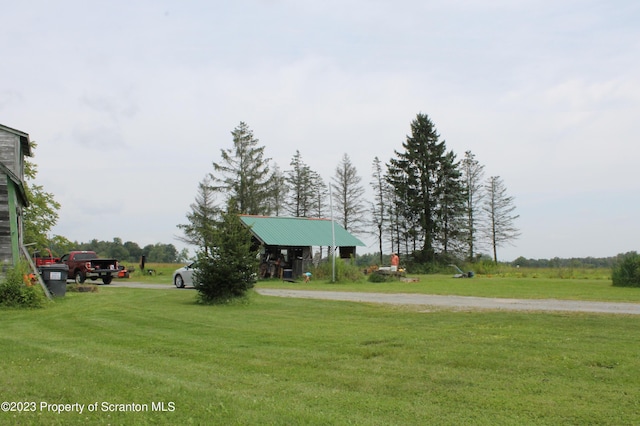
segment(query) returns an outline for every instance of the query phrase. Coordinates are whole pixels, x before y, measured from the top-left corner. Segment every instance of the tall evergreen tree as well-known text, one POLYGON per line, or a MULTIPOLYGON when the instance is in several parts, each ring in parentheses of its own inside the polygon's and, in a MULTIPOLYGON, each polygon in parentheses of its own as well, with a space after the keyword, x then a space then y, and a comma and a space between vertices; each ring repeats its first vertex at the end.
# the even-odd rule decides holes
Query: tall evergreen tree
POLYGON ((437 214, 437 227, 438 231, 437 238, 441 250, 444 255, 450 254, 455 255, 461 253, 462 231, 464 227, 465 207, 465 193, 458 164, 454 153, 450 150, 443 158, 436 182, 436 194, 438 199, 437 214))
POLYGON ((385 227, 388 223, 387 216, 388 212, 387 205, 389 189, 383 171, 382 164, 377 155, 373 161, 372 181, 370 183, 374 193, 374 200, 371 204, 371 212, 372 224, 375 230, 375 235, 377 238, 380 258, 379 261, 381 265, 383 261, 383 239, 385 227))
POLYGON ((198 269, 194 275, 194 284, 201 302, 206 303, 224 303, 234 298, 242 296, 255 285, 255 273, 258 269, 257 247, 252 245, 252 235, 250 231, 242 222, 232 203, 227 207, 227 211, 222 213, 221 220, 212 235, 208 245, 213 248, 207 253, 203 251, 198 251, 198 269))
POLYGON ((212 236, 219 219, 221 212, 215 201, 214 191, 211 185, 210 177, 206 176, 198 185, 198 191, 195 202, 190 206, 191 210, 186 216, 189 223, 177 225, 178 228, 182 230, 184 235, 176 237, 182 241, 195 246, 206 254, 210 252, 212 248, 210 244, 212 240, 212 236))
POLYGON ((264 157, 264 146, 258 146, 258 139, 256 139, 246 123, 242 122, 232 131, 233 141, 233 149, 221 149, 221 163, 213 163, 215 174, 211 174, 212 188, 217 191, 224 193, 227 197, 227 202, 231 200, 239 214, 266 215, 271 213, 269 199, 273 196, 270 192, 271 186, 269 168, 269 159, 264 157))
POLYGON ((311 217, 324 218, 327 216, 327 207, 328 189, 319 173, 312 171, 310 173, 310 178, 312 193, 312 200, 311 217))
POLYGON ((289 189, 289 201, 287 204, 287 209, 292 216, 297 217, 307 217, 311 216, 314 197, 313 179, 314 174, 309 167, 303 160, 299 150, 297 150, 290 163, 293 168, 286 172, 286 177, 285 179, 289 189))
POLYGON ((477 249, 477 243, 478 239, 477 230, 479 223, 480 213, 483 196, 484 166, 480 164, 471 151, 466 151, 465 156, 461 163, 463 182, 466 198, 466 219, 465 228, 466 256, 469 261, 473 261, 475 257, 475 253, 477 249))
POLYGON ((345 153, 340 163, 336 169, 336 173, 332 180, 332 184, 334 203, 334 209, 337 213, 337 217, 344 229, 355 234, 363 233, 364 218, 365 208, 363 198, 365 192, 364 187, 360 184, 361 178, 358 174, 348 155, 345 153))
POLYGON ((486 221, 485 232, 493 251, 494 262, 498 264, 497 248, 517 238, 520 234, 513 222, 520 216, 512 214, 516 207, 514 203, 514 197, 507 195, 506 188, 502 180, 499 176, 492 176, 487 181, 485 186, 486 198, 483 210, 486 215, 486 221))
POLYGON ((427 115, 419 113, 411 125, 411 133, 403 144, 404 152, 394 152, 397 157, 390 160, 390 182, 402 203, 406 201, 406 206, 402 213, 405 217, 407 224, 415 224, 415 227, 409 229, 409 233, 414 249, 421 243, 420 254, 416 260, 430 262, 435 260, 435 242, 438 229, 437 218, 438 196, 436 192, 438 176, 442 164, 445 160, 445 143, 439 140, 439 136, 434 125, 427 115))
POLYGON ((286 181, 286 177, 277 164, 274 167, 269 180, 270 184, 269 193, 272 195, 268 202, 270 209, 269 209, 275 216, 279 216, 283 213, 289 190, 286 181))
POLYGON ((389 201, 387 207, 389 220, 388 229, 391 245, 391 252, 405 253, 409 253, 407 245, 409 234, 415 230, 415 227, 410 214, 409 203, 410 194, 407 182, 407 174, 400 168, 392 164, 387 164, 387 171, 385 178, 391 189, 389 195, 389 201), (405 245, 405 251, 401 250, 402 241, 405 245))

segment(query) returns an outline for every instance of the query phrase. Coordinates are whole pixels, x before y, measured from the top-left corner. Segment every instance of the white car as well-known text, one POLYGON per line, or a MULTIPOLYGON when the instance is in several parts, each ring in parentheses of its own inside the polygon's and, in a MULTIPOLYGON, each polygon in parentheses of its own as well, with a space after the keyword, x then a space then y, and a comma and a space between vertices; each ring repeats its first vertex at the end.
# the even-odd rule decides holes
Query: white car
POLYGON ((182 267, 173 272, 173 281, 174 285, 178 288, 183 288, 186 286, 193 286, 193 272, 196 271, 195 261, 190 264, 182 267))

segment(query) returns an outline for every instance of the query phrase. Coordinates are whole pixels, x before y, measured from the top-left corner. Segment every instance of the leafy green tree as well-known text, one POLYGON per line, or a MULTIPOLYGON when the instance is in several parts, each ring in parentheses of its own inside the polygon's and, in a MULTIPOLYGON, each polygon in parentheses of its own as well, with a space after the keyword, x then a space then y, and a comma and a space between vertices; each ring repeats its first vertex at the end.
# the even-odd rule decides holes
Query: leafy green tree
POLYGON ((517 238, 520 234, 514 223, 519 216, 512 214, 516 208, 514 201, 514 197, 508 196, 503 180, 498 176, 492 176, 487 181, 485 188, 486 197, 483 210, 486 215, 485 233, 493 252, 493 259, 496 264, 498 263, 497 252, 497 248, 517 238))
POLYGON ((190 253, 188 249, 187 248, 183 248, 179 253, 176 260, 179 263, 185 263, 189 261, 190 259, 190 253))
MULTIPOLYGON (((45 191, 43 185, 37 185, 35 181, 37 174, 37 165, 25 158, 25 169, 24 173, 25 183, 25 190, 29 205, 24 209, 23 216, 23 240, 25 244, 35 244, 32 250, 43 252, 52 245, 51 244, 48 235, 57 222, 59 216, 58 212, 61 206, 55 199, 53 194, 45 191)), ((31 143, 31 151, 34 152, 37 145, 33 140, 31 143)))
POLYGON ((264 146, 259 147, 257 140, 245 122, 241 122, 232 132, 233 140, 233 149, 221 149, 221 163, 213 162, 214 172, 210 175, 213 189, 226 195, 226 201, 233 203, 235 208, 240 214, 261 215, 269 215, 271 211, 270 200, 272 196, 270 190, 272 186, 270 180, 269 163, 270 159, 264 157, 264 146))
POLYGON ((50 245, 50 249, 53 255, 58 257, 66 253, 67 253, 76 248, 79 247, 79 243, 70 241, 66 238, 61 236, 55 235, 49 241, 50 245))
POLYGON ((108 244, 106 254, 105 252, 105 257, 117 259, 121 261, 126 261, 130 259, 130 254, 123 243, 121 238, 115 237, 112 242, 108 244))
POLYGON ((157 243, 152 245, 148 245, 144 247, 143 252, 145 254, 147 262, 164 263, 176 263, 178 255, 177 250, 173 244, 167 244, 157 243))
POLYGON ((366 210, 363 198, 365 190, 361 183, 361 178, 358 174, 348 155, 345 153, 336 169, 331 185, 333 190, 334 208, 337 214, 337 221, 340 222, 344 229, 355 234, 359 234, 363 232, 363 227, 365 220, 364 216, 366 210))
POLYGON ((241 221, 238 214, 231 206, 230 211, 224 212, 221 219, 211 236, 212 240, 207 245, 213 248, 209 251, 199 250, 197 258, 198 268, 194 275, 194 285, 198 292, 200 301, 204 303, 223 303, 243 295, 254 286, 259 262, 257 254, 257 247, 252 246, 252 235, 250 231, 241 221))
POLYGON ((131 262, 139 262, 143 253, 142 248, 135 242, 128 241, 124 243, 124 247, 129 254, 128 259, 122 259, 131 262))
POLYGON ((411 238, 415 256, 418 262, 433 262, 435 258, 435 245, 438 229, 437 217, 436 213, 438 206, 437 181, 441 166, 445 159, 446 144, 440 138, 433 123, 426 114, 420 114, 411 122, 411 133, 403 144, 404 152, 395 151, 396 158, 391 159, 388 167, 389 171, 389 182, 393 187, 401 207, 398 213, 403 216, 406 232, 405 238, 411 238), (416 254, 417 244, 422 245, 416 254))

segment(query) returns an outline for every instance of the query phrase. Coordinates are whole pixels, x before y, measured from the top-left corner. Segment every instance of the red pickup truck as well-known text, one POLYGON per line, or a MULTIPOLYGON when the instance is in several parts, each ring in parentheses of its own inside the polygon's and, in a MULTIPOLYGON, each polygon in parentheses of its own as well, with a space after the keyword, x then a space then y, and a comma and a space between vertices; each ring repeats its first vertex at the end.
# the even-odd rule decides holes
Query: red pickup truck
POLYGON ((68 279, 73 279, 79 284, 84 283, 86 279, 102 279, 104 284, 110 284, 114 276, 117 276, 121 269, 116 259, 100 259, 94 251, 73 251, 60 257, 60 263, 68 265, 68 279))

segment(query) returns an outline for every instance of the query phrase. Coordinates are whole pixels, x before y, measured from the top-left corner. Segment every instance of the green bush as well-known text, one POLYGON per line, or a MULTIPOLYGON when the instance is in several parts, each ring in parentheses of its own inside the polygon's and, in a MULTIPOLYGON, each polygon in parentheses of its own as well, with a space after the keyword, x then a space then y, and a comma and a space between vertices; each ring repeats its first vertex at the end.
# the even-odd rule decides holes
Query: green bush
POLYGON ((636 252, 629 252, 622 257, 614 266, 612 270, 612 278, 613 286, 628 287, 640 287, 640 255, 636 252))
POLYGON ((20 263, 13 268, 8 270, 2 282, 0 282, 0 306, 11 307, 37 308, 42 306, 44 300, 42 291, 39 286, 35 285, 26 286, 24 277, 29 274, 28 269, 24 263, 20 263))
POLYGON ((381 283, 388 282, 396 280, 395 276, 389 275, 384 275, 380 273, 374 272, 370 274, 369 273, 368 280, 369 282, 376 283, 381 283))
MULTIPOLYGON (((345 260, 341 258, 335 258, 335 278, 336 282, 343 282, 347 281, 352 282, 360 282, 364 277, 363 270, 351 260, 345 260)), ((314 277, 320 279, 331 280, 333 277, 333 267, 331 258, 326 262, 321 263, 318 267, 314 269, 314 277)))

